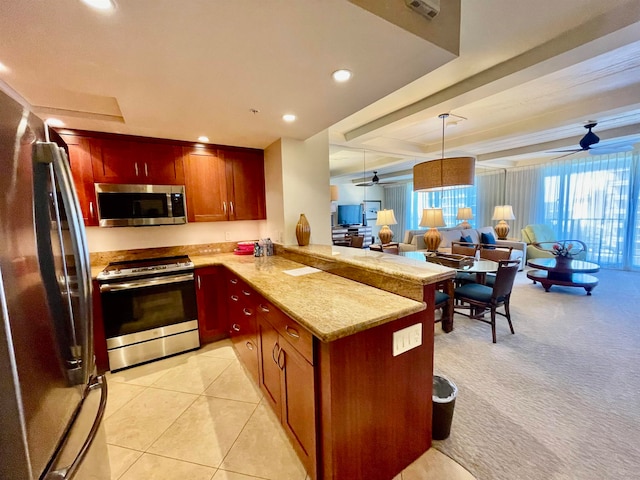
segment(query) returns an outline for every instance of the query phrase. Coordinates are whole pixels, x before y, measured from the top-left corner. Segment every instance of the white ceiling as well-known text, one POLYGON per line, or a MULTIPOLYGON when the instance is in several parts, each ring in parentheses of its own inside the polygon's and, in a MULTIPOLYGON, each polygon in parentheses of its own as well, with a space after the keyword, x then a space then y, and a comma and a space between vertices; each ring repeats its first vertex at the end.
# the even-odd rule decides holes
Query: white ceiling
MULTIPOLYGON (((73 128, 188 140, 207 135, 212 143, 264 148, 280 137, 303 139, 330 128, 332 183, 349 182, 378 169, 381 179, 394 177, 421 160, 441 157, 442 124, 437 114, 447 112, 467 118, 445 132, 445 154, 476 155, 480 166, 506 167, 547 160, 559 155, 546 151, 577 147, 587 120, 596 120, 601 143, 618 138, 626 145, 640 142, 640 1, 630 0, 461 0, 460 43, 458 56, 345 0, 252 0, 241 2, 218 0, 117 0, 117 10, 109 15, 98 14, 77 0, 2 0, 0 20, 0 62, 7 67, 0 79, 24 96, 42 115, 55 114, 73 128), (347 67, 355 73, 351 82, 337 85, 330 78, 331 71, 347 67), (299 120, 289 125, 280 120, 283 113, 295 113, 299 120)), ((442 27, 453 0, 441 0, 442 12, 432 21, 420 18, 427 33, 442 27)), ((383 4, 413 16, 401 0, 386 0, 383 4)))

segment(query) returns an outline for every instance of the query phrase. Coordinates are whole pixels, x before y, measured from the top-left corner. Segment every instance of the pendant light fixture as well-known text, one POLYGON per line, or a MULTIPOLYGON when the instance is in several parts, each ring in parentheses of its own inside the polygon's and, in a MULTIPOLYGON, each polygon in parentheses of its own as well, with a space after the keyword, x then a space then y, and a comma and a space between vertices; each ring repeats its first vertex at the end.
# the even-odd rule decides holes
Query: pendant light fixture
POLYGON ((445 120, 449 117, 450 113, 445 113, 438 116, 442 121, 442 138, 441 159, 427 161, 417 164, 413 168, 413 191, 429 191, 435 189, 440 189, 458 186, 470 186, 474 184, 475 166, 475 157, 456 157, 444 158, 444 151, 445 125, 445 120))

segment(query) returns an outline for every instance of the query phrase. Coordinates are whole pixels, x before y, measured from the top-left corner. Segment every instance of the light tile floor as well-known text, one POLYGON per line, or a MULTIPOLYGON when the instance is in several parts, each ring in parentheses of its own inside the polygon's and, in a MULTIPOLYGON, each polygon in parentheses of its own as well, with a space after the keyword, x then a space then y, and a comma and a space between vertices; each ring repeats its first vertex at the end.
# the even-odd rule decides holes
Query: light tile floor
MULTIPOLYGON (((198 350, 107 375, 109 394, 104 423, 109 453, 112 479, 127 480, 153 479, 158 480, 188 479, 193 480, 309 480, 276 418, 263 400, 260 392, 241 366, 228 339, 205 346, 198 350)), ((474 480, 473 476, 451 459, 432 448, 392 480, 474 480)))

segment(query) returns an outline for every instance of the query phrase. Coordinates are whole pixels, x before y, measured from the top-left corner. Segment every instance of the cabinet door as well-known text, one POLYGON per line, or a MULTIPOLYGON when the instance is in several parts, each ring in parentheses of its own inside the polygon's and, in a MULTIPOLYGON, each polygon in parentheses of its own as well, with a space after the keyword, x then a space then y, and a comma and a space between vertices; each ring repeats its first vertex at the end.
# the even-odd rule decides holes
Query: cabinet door
POLYGON ((200 268, 195 270, 197 290, 196 293, 198 309, 198 321, 200 340, 201 344, 220 339, 227 334, 226 307, 225 309, 226 302, 224 286, 224 275, 221 267, 214 266, 210 267, 200 268))
POLYGON ((209 151, 197 152, 189 151, 184 157, 184 164, 188 220, 198 222, 227 221, 228 217, 227 193, 225 177, 225 161, 217 154, 209 151))
POLYGON ((280 336, 279 343, 281 348, 278 358, 279 365, 282 370, 281 383, 282 417, 281 421, 285 429, 294 441, 293 445, 306 467, 308 472, 314 472, 316 463, 315 392, 314 367, 301 356, 289 343, 284 337, 280 336))
POLYGON ((269 402, 273 410, 280 420, 281 414, 281 371, 277 363, 278 354, 280 353, 280 346, 278 342, 279 335, 275 328, 268 322, 260 310, 261 306, 258 306, 258 313, 257 324, 258 330, 257 334, 259 357, 259 385, 265 397, 269 402))
POLYGON ((94 181, 98 182, 109 183, 147 183, 145 179, 145 175, 144 163, 140 155, 139 144, 133 141, 109 139, 93 139, 91 152, 92 156, 94 181))
POLYGON ((262 151, 232 151, 224 153, 227 163, 227 188, 229 192, 230 205, 229 220, 257 220, 266 218, 264 162, 262 151))
POLYGON ((144 150, 142 159, 143 165, 143 171, 145 175, 145 183, 165 185, 177 185, 184 184, 184 177, 181 153, 181 148, 173 145, 158 143, 145 143, 143 147, 144 150))
POLYGON ((82 212, 84 223, 87 226, 98 226, 95 191, 93 176, 90 143, 88 138, 71 135, 60 135, 68 146, 69 154, 69 160, 73 178, 82 212))

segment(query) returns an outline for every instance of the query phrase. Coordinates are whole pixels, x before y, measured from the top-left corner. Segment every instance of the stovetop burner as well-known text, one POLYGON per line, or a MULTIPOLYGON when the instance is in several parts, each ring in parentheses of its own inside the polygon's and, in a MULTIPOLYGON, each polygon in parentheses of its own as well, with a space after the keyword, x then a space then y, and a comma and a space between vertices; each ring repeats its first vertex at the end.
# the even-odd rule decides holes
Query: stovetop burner
POLYGON ((144 259, 128 261, 112 262, 101 272, 97 275, 97 279, 100 281, 137 276, 148 276, 180 271, 190 270, 194 270, 194 265, 187 255, 178 256, 144 259))

